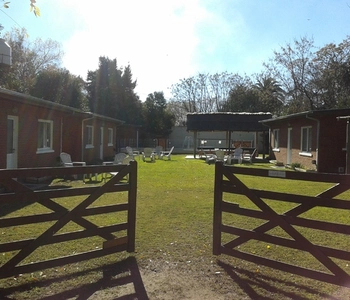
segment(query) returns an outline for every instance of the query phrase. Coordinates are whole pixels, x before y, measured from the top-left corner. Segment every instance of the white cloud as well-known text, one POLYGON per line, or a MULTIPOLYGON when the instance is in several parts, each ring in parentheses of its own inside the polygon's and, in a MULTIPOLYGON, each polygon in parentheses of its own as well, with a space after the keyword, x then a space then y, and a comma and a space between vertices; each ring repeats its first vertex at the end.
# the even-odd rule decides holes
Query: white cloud
POLYGON ((163 91, 166 97, 170 95, 166 89, 183 77, 189 76, 195 72, 195 67, 192 63, 196 48, 199 42, 196 33, 196 26, 207 14, 205 10, 199 6, 199 1, 112 1, 101 1, 98 6, 92 1, 84 1, 82 6, 80 1, 60 1, 61 9, 69 11, 71 15, 77 14, 74 22, 79 29, 72 28, 72 32, 67 40, 63 42, 65 56, 63 61, 66 68, 70 70, 73 74, 80 75, 85 78, 88 70, 94 70, 98 67, 98 56, 107 56, 112 59, 116 58, 119 66, 125 66, 130 63, 134 78, 138 81, 137 91, 143 101, 149 93, 156 91, 163 91))

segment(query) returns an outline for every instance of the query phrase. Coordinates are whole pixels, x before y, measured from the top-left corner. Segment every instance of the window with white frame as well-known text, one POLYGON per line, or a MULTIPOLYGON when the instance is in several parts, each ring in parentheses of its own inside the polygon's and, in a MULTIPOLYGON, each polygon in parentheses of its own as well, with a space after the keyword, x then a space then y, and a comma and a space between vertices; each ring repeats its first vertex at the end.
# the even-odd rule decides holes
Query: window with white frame
POLYGON ((279 149, 279 129, 274 129, 273 132, 273 149, 274 151, 278 151, 279 149))
POLYGON ((93 146, 93 144, 94 140, 93 142, 94 137, 93 132, 93 126, 89 125, 87 125, 86 128, 86 148, 92 148, 93 146))
POLYGON ((53 139, 52 141, 53 133, 53 121, 51 120, 45 120, 39 119, 38 122, 38 136, 37 151, 40 152, 44 152, 53 151, 53 139))
POLYGON ((113 146, 113 128, 108 128, 108 146, 113 146))
POLYGON ((312 138, 311 140, 312 134, 312 127, 302 127, 301 130, 301 152, 305 152, 310 153, 311 151, 311 144, 312 138))

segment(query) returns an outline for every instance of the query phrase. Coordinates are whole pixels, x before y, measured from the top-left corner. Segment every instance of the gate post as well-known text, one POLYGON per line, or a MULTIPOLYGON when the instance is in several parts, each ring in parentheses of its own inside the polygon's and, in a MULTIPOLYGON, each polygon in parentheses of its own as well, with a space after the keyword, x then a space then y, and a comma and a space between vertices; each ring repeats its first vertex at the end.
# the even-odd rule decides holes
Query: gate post
POLYGON ((221 183, 223 175, 223 166, 222 162, 216 162, 215 165, 215 172, 214 195, 214 202, 213 225, 213 254, 216 255, 220 255, 221 253, 221 234, 222 214, 221 207, 223 195, 221 188, 221 183))
POLYGON ((137 187, 137 162, 135 161, 130 161, 129 185, 128 200, 128 220, 127 237, 128 235, 127 250, 129 252, 135 252, 135 248, 136 226, 136 209, 137 187))

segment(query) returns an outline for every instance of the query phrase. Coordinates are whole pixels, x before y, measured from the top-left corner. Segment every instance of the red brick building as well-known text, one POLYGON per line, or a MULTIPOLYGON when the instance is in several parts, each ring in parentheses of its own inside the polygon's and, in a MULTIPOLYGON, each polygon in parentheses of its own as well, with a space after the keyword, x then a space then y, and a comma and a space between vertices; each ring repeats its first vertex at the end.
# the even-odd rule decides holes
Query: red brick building
POLYGON ((346 169, 347 159, 346 143, 347 129, 347 120, 339 117, 350 116, 350 109, 336 109, 332 110, 324 110, 310 111, 264 120, 260 122, 270 128, 270 158, 274 159, 286 165, 296 163, 301 164, 304 168, 319 171, 317 172, 338 173, 344 173, 346 169))
POLYGON ((100 160, 113 157, 115 153, 115 146, 118 127, 124 123, 119 120, 91 113, 81 111, 77 109, 4 89, 0 89, 0 168, 52 167, 58 164, 60 152, 68 152, 74 161, 84 161, 91 165, 100 160))

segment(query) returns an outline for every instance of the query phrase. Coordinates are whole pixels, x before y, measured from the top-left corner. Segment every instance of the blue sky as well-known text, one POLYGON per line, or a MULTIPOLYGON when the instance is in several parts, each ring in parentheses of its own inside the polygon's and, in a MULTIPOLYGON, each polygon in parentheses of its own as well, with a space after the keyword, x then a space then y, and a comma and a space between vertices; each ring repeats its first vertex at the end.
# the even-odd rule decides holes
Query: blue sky
POLYGON ((273 51, 304 36, 314 39, 316 46, 321 47, 329 43, 339 43, 350 34, 350 0, 158 0, 36 0, 42 15, 37 18, 29 12, 29 0, 10 0, 10 8, 0 10, 0 24, 5 27, 4 32, 14 27, 26 27, 31 41, 38 37, 45 39, 49 38, 60 42, 64 51, 63 66, 72 73, 86 78, 87 71, 97 69, 99 56, 107 56, 112 59, 116 58, 120 68, 130 63, 134 78, 138 84, 136 91, 143 102, 150 92, 163 91, 167 99, 170 97, 170 87, 181 79, 196 75, 200 72, 212 74, 226 72, 250 75, 261 71, 263 62, 273 57, 273 51))

